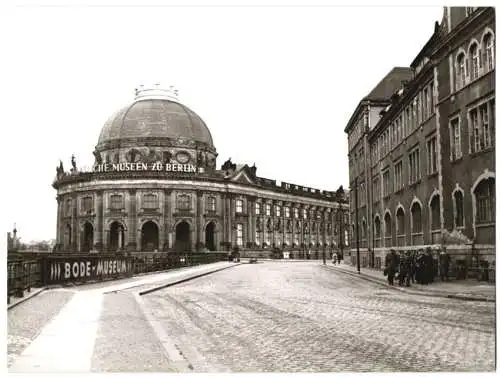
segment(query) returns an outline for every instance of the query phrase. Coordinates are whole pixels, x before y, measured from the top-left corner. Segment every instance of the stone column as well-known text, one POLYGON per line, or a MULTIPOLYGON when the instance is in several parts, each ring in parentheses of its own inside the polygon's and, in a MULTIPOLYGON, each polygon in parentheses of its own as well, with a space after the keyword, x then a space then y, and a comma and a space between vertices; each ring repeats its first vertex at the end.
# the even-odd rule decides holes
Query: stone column
POLYGON ((94 242, 94 247, 98 252, 102 252, 103 248, 103 195, 103 191, 98 191, 96 194, 96 200, 95 209, 96 215, 95 219, 94 242))
POLYGON ((139 246, 137 228, 137 193, 136 189, 130 189, 128 194, 129 196, 128 220, 129 219, 128 231, 127 252, 136 252, 139 246))
POLYGON ((77 195, 75 192, 72 197, 72 208, 71 215, 72 213, 71 223, 72 227, 71 225, 72 238, 71 249, 72 252, 77 252, 78 250, 78 246, 79 242, 78 240, 80 233, 80 231, 78 225, 78 214, 77 199, 77 195))
POLYGON ((248 198, 247 196, 247 211, 248 217, 247 226, 248 224, 247 231, 247 243, 250 242, 254 243, 255 239, 255 228, 253 210, 255 197, 253 197, 249 196, 248 198))
POLYGON ((58 194, 56 198, 57 202, 57 217, 56 236, 56 245, 58 246, 63 243, 61 241, 62 238, 61 233, 62 213, 62 206, 63 202, 60 196, 58 194))
POLYGON ((164 213, 165 241, 165 245, 163 246, 163 250, 167 249, 167 247, 170 251, 173 247, 173 238, 172 234, 173 220, 173 212, 172 210, 174 206, 172 196, 172 190, 165 190, 164 199, 165 199, 164 206, 164 213))
POLYGON ((201 242, 205 243, 203 242, 205 241, 202 234, 203 234, 203 223, 204 223, 202 218, 203 216, 203 198, 204 194, 202 190, 197 190, 196 193, 195 219, 197 231, 196 236, 196 244, 194 245, 195 249, 196 247, 201 242))

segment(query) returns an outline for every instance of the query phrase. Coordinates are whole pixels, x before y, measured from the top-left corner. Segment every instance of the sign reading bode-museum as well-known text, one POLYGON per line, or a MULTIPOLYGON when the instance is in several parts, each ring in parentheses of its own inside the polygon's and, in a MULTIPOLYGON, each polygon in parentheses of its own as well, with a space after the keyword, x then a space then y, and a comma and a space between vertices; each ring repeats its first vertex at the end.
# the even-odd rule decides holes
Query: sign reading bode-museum
POLYGON ((132 260, 129 258, 113 258, 109 259, 105 258, 90 257, 86 259, 69 257, 64 259, 55 259, 47 258, 46 280, 46 284, 58 282, 84 281, 108 277, 127 276, 132 275, 132 260))
POLYGON ((94 172, 127 172, 148 171, 152 171, 175 172, 192 173, 203 172, 203 168, 199 168, 192 164, 164 163, 160 162, 150 163, 145 163, 139 162, 135 163, 126 162, 122 163, 108 163, 96 164, 94 167, 94 172))

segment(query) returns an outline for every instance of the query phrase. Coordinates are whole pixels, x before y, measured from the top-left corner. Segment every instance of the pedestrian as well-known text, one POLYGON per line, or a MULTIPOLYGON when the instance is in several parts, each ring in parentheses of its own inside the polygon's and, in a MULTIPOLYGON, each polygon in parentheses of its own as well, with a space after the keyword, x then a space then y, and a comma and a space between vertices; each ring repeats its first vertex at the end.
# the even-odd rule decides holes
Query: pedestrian
POLYGON ((432 283, 434 280, 435 273, 434 264, 434 259, 432 254, 432 250, 429 246, 427 249, 425 257, 425 271, 426 279, 427 283, 432 283))
POLYGON ((406 277, 408 273, 407 268, 406 257, 403 252, 399 252, 400 257, 399 270, 399 277, 398 275, 399 286, 403 286, 405 282, 406 277))
POLYGON ((394 278, 398 268, 399 264, 399 260, 397 255, 394 249, 391 249, 389 253, 386 255, 385 262, 385 268, 384 273, 386 273, 388 278, 388 281, 389 285, 393 286, 394 284, 394 278))
POLYGON ((444 247, 439 256, 439 269, 440 273, 441 281, 448 281, 449 261, 450 259, 448 254, 445 248, 444 247))
POLYGON ((424 273, 425 265, 423 250, 421 248, 417 253, 416 259, 415 270, 415 274, 416 282, 419 284, 426 284, 425 281, 425 277, 424 273))
POLYGON ((409 257, 410 261, 409 266, 409 282, 410 280, 412 284, 414 284, 416 280, 416 251, 411 251, 409 257))

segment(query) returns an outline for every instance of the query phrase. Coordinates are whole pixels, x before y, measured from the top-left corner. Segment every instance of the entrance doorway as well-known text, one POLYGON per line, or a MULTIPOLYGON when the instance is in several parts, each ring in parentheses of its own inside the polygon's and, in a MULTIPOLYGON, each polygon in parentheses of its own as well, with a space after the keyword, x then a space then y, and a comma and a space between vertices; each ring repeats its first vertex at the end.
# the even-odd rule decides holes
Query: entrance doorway
POLYGON ((176 227, 175 245, 174 250, 180 253, 185 253, 190 252, 191 248, 191 244, 190 237, 191 236, 190 227, 189 223, 185 221, 181 221, 176 227))
POLYGON ((110 229, 110 235, 109 250, 113 252, 115 252, 121 249, 123 249, 124 245, 124 228, 123 226, 120 222, 116 221, 111 224, 110 229))
POLYGON ((87 222, 84 225, 83 236, 82 245, 81 250, 82 248, 82 252, 88 252, 92 249, 93 245, 93 227, 91 223, 87 222))
POLYGON ((208 250, 213 251, 215 250, 215 224, 214 222, 210 222, 206 225, 205 232, 205 246, 208 250))
POLYGON ((159 233, 158 226, 153 221, 148 221, 142 226, 141 239, 141 251, 153 251, 158 250, 159 242, 159 233))

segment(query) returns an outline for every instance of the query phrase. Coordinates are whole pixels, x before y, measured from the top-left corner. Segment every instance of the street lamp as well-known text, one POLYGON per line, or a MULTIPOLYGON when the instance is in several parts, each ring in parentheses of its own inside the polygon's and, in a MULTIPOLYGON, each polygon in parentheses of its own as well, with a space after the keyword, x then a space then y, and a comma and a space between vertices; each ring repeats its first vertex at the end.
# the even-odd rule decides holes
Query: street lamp
POLYGON ((356 240, 357 260, 357 270, 359 274, 360 272, 360 261, 359 240, 359 231, 358 210, 358 193, 357 176, 354 180, 355 198, 355 212, 356 232, 356 240))

